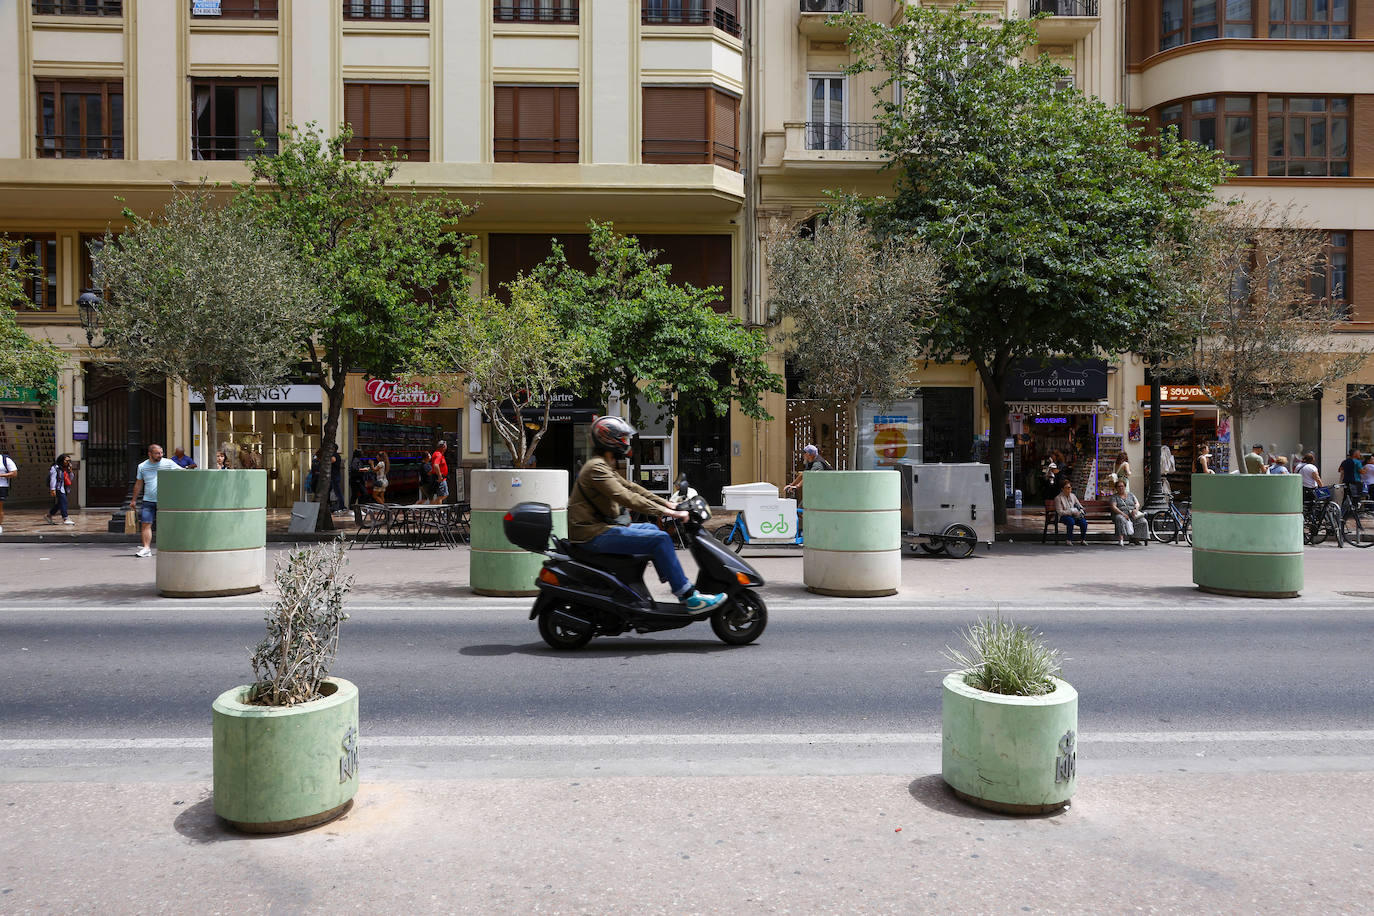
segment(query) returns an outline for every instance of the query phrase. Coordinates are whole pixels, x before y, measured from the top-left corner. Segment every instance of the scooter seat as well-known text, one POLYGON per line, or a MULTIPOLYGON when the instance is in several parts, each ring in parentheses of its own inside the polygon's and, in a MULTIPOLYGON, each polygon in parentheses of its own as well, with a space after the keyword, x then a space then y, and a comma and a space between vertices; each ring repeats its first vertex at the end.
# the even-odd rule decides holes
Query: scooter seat
POLYGON ((592 550, 564 539, 557 539, 555 546, 573 560, 613 572, 640 572, 650 558, 648 555, 630 555, 605 553, 592 550))

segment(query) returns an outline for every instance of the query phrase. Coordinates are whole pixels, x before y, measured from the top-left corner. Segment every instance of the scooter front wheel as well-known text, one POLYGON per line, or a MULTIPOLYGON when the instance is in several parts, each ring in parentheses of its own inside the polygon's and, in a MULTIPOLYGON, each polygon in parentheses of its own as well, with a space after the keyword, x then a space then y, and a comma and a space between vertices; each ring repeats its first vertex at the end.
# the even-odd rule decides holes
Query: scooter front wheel
POLYGON ((540 635, 551 648, 562 650, 570 650, 582 648, 590 642, 594 635, 594 628, 589 625, 585 626, 573 619, 581 617, 580 609, 570 606, 561 605, 545 608, 538 617, 538 627, 540 635))
POLYGON ((746 645, 756 640, 763 632, 767 623, 767 609, 763 600, 754 591, 746 589, 738 593, 713 613, 710 619, 712 629, 723 642, 730 645, 746 645))

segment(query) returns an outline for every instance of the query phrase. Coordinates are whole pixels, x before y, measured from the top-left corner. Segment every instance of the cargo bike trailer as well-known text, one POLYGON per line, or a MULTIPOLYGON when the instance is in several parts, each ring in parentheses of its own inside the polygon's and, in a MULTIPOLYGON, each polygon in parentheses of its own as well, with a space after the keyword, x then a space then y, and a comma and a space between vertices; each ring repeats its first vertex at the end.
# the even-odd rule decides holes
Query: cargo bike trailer
POLYGON ((901 475, 901 522, 903 545, 910 550, 962 559, 971 556, 980 541, 990 548, 995 536, 989 465, 978 463, 925 464, 908 461, 898 461, 895 468, 901 475))

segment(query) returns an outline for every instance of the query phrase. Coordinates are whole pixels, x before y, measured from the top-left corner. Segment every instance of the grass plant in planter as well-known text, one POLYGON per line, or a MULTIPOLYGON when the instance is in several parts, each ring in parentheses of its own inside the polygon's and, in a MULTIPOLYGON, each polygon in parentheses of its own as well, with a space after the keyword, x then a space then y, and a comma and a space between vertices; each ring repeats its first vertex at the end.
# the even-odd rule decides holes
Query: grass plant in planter
POLYGON ((314 826, 344 813, 358 787, 358 691, 350 681, 327 676, 337 652, 340 625, 347 617, 343 608, 352 580, 342 572, 346 561, 343 545, 336 541, 316 547, 294 550, 278 561, 275 576, 278 597, 266 614, 267 635, 251 656, 255 682, 223 692, 213 703, 213 800, 215 812, 236 828, 253 833, 284 832, 314 826))
POLYGON ((960 798, 979 806, 1006 813, 1037 814, 1057 810, 1067 805, 1076 787, 1077 692, 1060 677, 1060 652, 1045 646, 1042 635, 1001 617, 979 619, 964 632, 968 652, 946 648, 946 655, 958 668, 944 677, 942 705, 942 777, 960 798))

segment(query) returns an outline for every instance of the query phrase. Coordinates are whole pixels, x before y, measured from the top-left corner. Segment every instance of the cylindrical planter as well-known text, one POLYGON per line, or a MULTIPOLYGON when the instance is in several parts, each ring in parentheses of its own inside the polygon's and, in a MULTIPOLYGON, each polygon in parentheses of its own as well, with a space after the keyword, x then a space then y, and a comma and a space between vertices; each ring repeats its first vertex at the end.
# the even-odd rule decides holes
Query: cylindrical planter
POLYGON ((962 799, 989 809, 1013 814, 1035 814, 1056 810, 1068 803, 1076 788, 1077 694, 1072 685, 1054 678, 1055 691, 1041 696, 1023 697, 991 693, 971 687, 965 682, 966 671, 957 671, 944 677, 942 705, 942 777, 962 799))
POLYGON ((901 582, 900 474, 892 470, 804 472, 803 480, 804 505, 803 526, 803 580, 808 590, 818 594, 847 597, 874 597, 896 594, 901 582))
POLYGON ((538 593, 534 584, 544 559, 541 555, 520 549, 506 539, 502 524, 505 513, 517 503, 531 501, 547 503, 552 509, 554 536, 567 537, 568 473, 563 470, 529 470, 481 469, 471 472, 471 534, 470 585, 476 594, 491 596, 532 596, 538 593))
POLYGON ((1222 595, 1270 598, 1297 597, 1303 585, 1303 526, 1301 481, 1299 475, 1218 475, 1194 474, 1192 480, 1193 581, 1201 590, 1222 595))
POLYGON ((171 597, 206 597, 242 594, 260 591, 266 578, 266 522, 267 472, 263 470, 180 470, 159 473, 158 530, 155 578, 160 595, 171 597))
POLYGON ((252 833, 275 833, 301 829, 322 823, 342 813, 358 790, 358 690, 350 681, 329 677, 322 686, 324 697, 291 707, 245 705, 251 686, 239 686, 225 692, 213 702, 213 803, 216 814, 237 828, 252 833))

